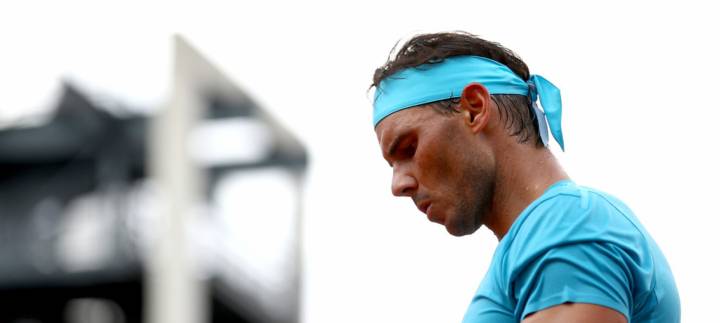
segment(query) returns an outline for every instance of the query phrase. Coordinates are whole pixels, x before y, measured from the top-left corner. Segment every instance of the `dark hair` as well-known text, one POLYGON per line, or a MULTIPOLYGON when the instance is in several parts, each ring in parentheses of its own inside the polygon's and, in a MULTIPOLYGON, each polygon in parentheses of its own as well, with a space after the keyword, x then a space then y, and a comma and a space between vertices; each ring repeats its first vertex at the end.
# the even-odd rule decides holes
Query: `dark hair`
MULTIPOLYGON (((384 79, 402 70, 430 63, 437 63, 448 57, 464 55, 482 56, 496 61, 505 65, 526 82, 529 78, 529 70, 527 66, 515 53, 499 44, 482 39, 472 34, 464 32, 445 32, 443 33, 423 34, 415 36, 404 44, 400 49, 396 51, 397 44, 393 49, 386 63, 375 70, 372 87, 378 88, 379 83, 384 79)), ((490 96, 498 107, 501 120, 505 119, 505 126, 512 136, 517 136, 520 143, 535 141, 536 146, 542 146, 542 142, 538 133, 538 125, 536 115, 532 112, 531 100, 525 95, 495 94, 490 96)), ((429 104, 437 111, 446 115, 459 111, 459 99, 448 99, 429 104)))

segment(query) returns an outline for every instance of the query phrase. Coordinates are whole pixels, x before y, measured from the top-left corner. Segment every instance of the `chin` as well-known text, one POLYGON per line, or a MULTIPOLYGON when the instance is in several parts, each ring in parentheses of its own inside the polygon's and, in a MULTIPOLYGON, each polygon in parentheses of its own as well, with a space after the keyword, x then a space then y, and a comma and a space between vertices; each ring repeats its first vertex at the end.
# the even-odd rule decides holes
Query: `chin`
POLYGON ((482 210, 477 210, 467 207, 470 205, 462 205, 457 209, 447 213, 443 223, 448 233, 454 236, 459 237, 472 234, 478 230, 482 225, 483 221, 480 220, 484 217, 482 210))
POLYGON ((448 233, 454 236, 459 237, 467 235, 474 233, 477 229, 478 228, 473 228, 469 226, 454 224, 456 225, 452 225, 455 223, 447 223, 446 222, 445 227, 448 233))

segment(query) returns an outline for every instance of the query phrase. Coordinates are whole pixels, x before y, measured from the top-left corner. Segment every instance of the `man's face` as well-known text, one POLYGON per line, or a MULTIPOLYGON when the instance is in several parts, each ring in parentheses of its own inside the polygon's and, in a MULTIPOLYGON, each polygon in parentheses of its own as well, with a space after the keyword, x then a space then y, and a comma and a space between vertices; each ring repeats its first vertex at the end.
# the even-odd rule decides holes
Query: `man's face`
POLYGON ((449 116, 443 116, 429 107, 416 107, 397 112, 382 120, 375 129, 384 157, 393 168, 392 191, 393 195, 411 197, 418 208, 427 215, 429 220, 444 225, 450 234, 460 236, 473 233, 482 225, 485 215, 490 208, 495 180, 495 163, 490 151, 477 140, 476 136, 464 122, 460 113, 449 116))

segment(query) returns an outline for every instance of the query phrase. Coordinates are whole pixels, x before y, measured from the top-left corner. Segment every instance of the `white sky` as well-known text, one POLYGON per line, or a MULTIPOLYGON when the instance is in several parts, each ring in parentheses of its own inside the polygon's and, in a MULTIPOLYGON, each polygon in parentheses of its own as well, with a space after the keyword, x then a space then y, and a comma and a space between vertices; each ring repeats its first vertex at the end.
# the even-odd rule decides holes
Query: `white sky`
POLYGON ((516 50, 533 72, 545 76, 563 90, 563 121, 567 152, 557 154, 576 182, 608 191, 628 203, 662 247, 673 268, 682 298, 684 322, 701 322, 715 316, 716 292, 720 290, 717 223, 720 213, 714 204, 720 180, 717 126, 720 121, 718 90, 720 69, 717 31, 720 27, 715 6, 693 1, 598 1, 593 3, 561 1, 447 1, 263 2, 121 2, 111 3, 67 1, 62 3, 30 1, 0 4, 0 120, 10 120, 45 109, 61 75, 69 78, 88 89, 139 107, 158 107, 165 98, 169 76, 170 33, 182 33, 307 144, 312 159, 306 200, 304 322, 459 322, 488 265, 497 241, 485 228, 470 237, 453 238, 442 227, 428 222, 408 200, 394 199, 390 193, 390 169, 381 158, 371 125, 370 102, 366 94, 374 68, 382 64, 395 41, 421 31, 467 30, 516 50))

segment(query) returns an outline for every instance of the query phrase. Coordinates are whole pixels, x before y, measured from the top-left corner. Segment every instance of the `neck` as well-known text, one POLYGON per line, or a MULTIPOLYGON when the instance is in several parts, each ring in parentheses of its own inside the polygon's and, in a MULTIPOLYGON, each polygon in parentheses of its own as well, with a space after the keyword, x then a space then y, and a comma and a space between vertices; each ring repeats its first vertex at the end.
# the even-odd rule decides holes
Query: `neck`
POLYGON ((537 148, 527 144, 511 144, 505 146, 496 156, 501 157, 496 160, 497 170, 492 206, 487 218, 485 225, 501 240, 519 215, 527 206, 540 197, 549 186, 561 180, 569 178, 548 148, 537 148))

